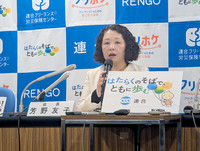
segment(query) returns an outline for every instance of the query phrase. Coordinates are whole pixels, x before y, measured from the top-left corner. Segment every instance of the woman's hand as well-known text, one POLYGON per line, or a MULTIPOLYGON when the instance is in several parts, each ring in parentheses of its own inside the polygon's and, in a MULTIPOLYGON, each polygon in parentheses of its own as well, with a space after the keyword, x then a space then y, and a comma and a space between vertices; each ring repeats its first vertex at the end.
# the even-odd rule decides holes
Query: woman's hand
POLYGON ((97 87, 96 92, 98 97, 101 97, 101 89, 103 82, 103 77, 104 79, 103 74, 106 74, 105 80, 107 80, 107 76, 106 71, 104 71, 100 73, 102 74, 99 75, 99 79, 97 83, 97 87))

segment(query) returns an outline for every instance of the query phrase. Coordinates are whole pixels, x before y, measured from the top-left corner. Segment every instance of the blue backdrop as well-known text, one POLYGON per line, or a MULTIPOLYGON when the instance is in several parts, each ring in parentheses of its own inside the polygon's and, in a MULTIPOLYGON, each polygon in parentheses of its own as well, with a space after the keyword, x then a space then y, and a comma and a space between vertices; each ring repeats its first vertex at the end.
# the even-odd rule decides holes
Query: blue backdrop
MULTIPOLYGON (((141 47, 141 53, 139 59, 136 63, 144 66, 148 66, 151 71, 161 71, 180 70, 184 71, 182 94, 181 100, 182 104, 182 109, 186 104, 193 105, 195 82, 199 78, 200 54, 200 13, 199 15, 200 4, 199 0, 188 0, 188 2, 181 0, 85 0, 61 0, 57 1, 53 0, 0 0, 0 86, 11 89, 15 93, 16 99, 16 109, 18 109, 21 94, 26 85, 35 79, 41 76, 56 70, 61 69, 70 64, 76 64, 77 70, 94 68, 100 65, 93 61, 93 55, 95 48, 96 37, 104 26, 112 24, 121 24, 128 27, 136 38, 141 47)), ((60 75, 56 76, 34 84, 28 88, 24 96, 24 105, 28 106, 31 101, 44 89, 56 80, 60 75)), ((45 98, 45 100, 60 101, 68 100, 67 87, 68 83, 63 81, 50 91, 45 98)), ((85 76, 85 70, 82 74, 75 75, 77 78, 85 76)), ((68 86, 73 87, 78 85, 83 86, 83 82, 79 82, 75 85, 68 86)))

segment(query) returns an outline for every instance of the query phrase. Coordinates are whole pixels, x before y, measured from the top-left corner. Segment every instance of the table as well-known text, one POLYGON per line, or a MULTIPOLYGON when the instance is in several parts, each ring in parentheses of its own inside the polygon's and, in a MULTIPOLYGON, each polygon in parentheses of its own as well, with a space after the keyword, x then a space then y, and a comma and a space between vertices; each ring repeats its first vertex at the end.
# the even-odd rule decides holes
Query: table
MULTIPOLYGON (((94 126, 97 125, 140 125, 138 126, 145 125, 159 125, 159 131, 160 143, 159 141, 160 147, 160 151, 164 151, 165 149, 165 125, 168 124, 176 124, 177 126, 177 150, 180 151, 182 150, 181 137, 181 115, 177 114, 163 114, 159 115, 139 114, 131 114, 129 115, 73 115, 61 116, 61 132, 62 130, 61 150, 64 151, 66 150, 66 127, 70 125, 85 124, 89 125, 90 129, 90 151, 94 151, 94 126)), ((139 151, 139 141, 136 145, 135 150, 139 151)), ((137 137, 135 138, 139 138, 139 134, 137 131, 137 137)), ((139 129, 140 131, 140 126, 139 129)))

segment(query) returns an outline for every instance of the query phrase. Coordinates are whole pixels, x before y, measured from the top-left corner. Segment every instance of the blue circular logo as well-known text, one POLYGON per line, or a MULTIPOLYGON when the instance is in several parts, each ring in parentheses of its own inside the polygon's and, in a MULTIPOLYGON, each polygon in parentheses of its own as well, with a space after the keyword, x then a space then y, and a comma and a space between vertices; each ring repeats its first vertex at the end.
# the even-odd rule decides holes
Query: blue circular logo
POLYGON ((119 102, 123 105, 127 105, 130 104, 131 98, 127 96, 125 96, 121 98, 121 102, 119 102))

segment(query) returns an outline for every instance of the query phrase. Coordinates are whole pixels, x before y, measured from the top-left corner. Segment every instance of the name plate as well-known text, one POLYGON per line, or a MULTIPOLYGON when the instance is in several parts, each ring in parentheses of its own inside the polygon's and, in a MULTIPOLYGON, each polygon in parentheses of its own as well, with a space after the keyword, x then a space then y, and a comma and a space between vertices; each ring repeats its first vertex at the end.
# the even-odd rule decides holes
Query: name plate
POLYGON ((3 116, 3 114, 6 102, 7 98, 8 97, 0 97, 0 116, 3 116))
POLYGON ((58 102, 31 102, 29 107, 27 116, 57 116, 66 115, 66 112, 70 112, 73 111, 74 101, 58 101, 60 102, 56 101, 58 102))

